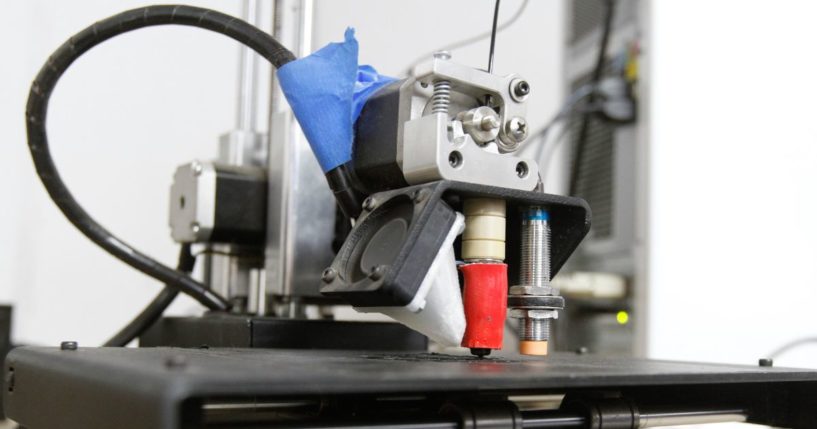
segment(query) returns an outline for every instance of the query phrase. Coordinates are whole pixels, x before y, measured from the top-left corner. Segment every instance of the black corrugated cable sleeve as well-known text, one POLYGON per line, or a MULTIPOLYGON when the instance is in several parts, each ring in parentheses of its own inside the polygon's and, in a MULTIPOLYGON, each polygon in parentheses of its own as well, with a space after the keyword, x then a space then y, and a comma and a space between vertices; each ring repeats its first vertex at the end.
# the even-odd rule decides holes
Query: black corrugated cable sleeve
MULTIPOLYGON (((128 324, 107 341, 103 346, 108 347, 123 347, 141 335, 157 321, 174 300, 179 293, 177 289, 169 285, 165 285, 161 292, 128 324)), ((192 254, 190 244, 183 244, 180 249, 178 259, 177 270, 188 274, 192 272, 195 265, 196 259, 192 254)))
POLYGON ((325 176, 339 207, 345 216, 351 219, 356 219, 360 214, 362 210, 362 204, 364 197, 360 192, 355 189, 350 178, 349 169, 345 163, 326 172, 325 176))
POLYGON ((212 310, 227 310, 231 306, 226 300, 187 274, 169 267, 142 253, 109 232, 89 215, 74 198, 60 177, 49 150, 46 128, 48 101, 60 77, 77 58, 96 45, 123 33, 145 27, 171 24, 198 27, 226 35, 251 48, 278 68, 295 59, 293 54, 268 34, 241 20, 222 13, 197 7, 174 5, 163 5, 140 8, 124 12, 98 22, 78 33, 56 50, 41 69, 32 84, 26 110, 28 144, 36 170, 49 195, 70 222, 92 241, 114 256, 142 272, 192 297, 212 310))

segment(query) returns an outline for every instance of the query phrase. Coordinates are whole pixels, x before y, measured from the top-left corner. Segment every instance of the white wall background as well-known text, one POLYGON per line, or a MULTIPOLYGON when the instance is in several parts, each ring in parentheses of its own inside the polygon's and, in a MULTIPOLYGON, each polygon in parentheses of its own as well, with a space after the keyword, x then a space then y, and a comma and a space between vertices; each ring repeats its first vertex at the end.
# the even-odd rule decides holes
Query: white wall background
MULTIPOLYGON (((652 54, 651 138, 650 285, 649 354, 653 357, 751 363, 790 339, 817 334, 815 303, 817 296, 817 124, 813 99, 817 99, 817 56, 814 52, 817 30, 812 18, 817 15, 817 3, 806 0, 652 1, 652 54)), ((817 367, 817 347, 803 347, 776 360, 777 365, 817 367)))
MULTIPOLYGON (((175 262, 176 246, 170 239, 167 224, 168 191, 175 166, 190 160, 215 157, 217 136, 233 127, 238 51, 237 44, 219 35, 192 28, 152 28, 121 36, 87 53, 66 72, 52 98, 48 125, 54 157, 67 184, 78 199, 102 224, 140 249, 170 264, 175 262)), ((0 70, 0 196, 0 301, 15 304, 14 337, 19 342, 50 345, 69 338, 88 345, 99 344, 137 313, 160 288, 159 284, 114 259, 77 233, 50 201, 34 172, 25 143, 24 107, 31 80, 50 53, 72 35, 93 22, 124 10, 152 3, 147 1, 78 0, 69 2, 18 0, 4 4, 4 25, 0 27, 0 49, 4 57, 0 70)), ((316 1, 315 46, 340 40, 346 26, 356 26, 361 48, 361 62, 373 64, 385 74, 400 75, 408 62, 442 44, 485 31, 490 25, 493 0, 468 1, 320 0, 316 1)), ((496 72, 517 72, 528 78, 533 88, 528 119, 538 128, 554 113, 561 94, 562 1, 532 0, 525 15, 513 27, 500 34, 497 44, 496 72)), ((487 61, 487 41, 454 52, 455 60, 482 68, 487 61)), ((185 2, 239 15, 240 2, 210 0, 185 2)), ((177 314, 197 311, 200 307, 189 299, 182 299, 170 310, 177 314)), ((512 15, 522 0, 503 1, 502 20, 512 15)))
MULTIPOLYGON (((61 80, 51 100, 48 125, 54 156, 64 179, 79 201, 104 225, 134 245, 168 263, 175 264, 176 246, 170 239, 167 224, 168 191, 175 165, 197 158, 214 157, 218 135, 232 127, 237 57, 237 45, 223 36, 190 28, 152 28, 122 36, 104 44, 79 59, 61 80)), ((52 204, 35 174, 25 143, 24 108, 30 82, 50 53, 70 36, 95 21, 146 2, 86 0, 74 2, 16 1, 5 4, 7 22, 0 30, 4 60, 0 73, 0 127, 4 135, 0 160, 0 193, 4 196, 0 216, 0 299, 15 303, 14 336, 17 341, 52 345, 64 339, 76 339, 87 345, 100 343, 137 312, 159 289, 160 285, 109 256, 78 233, 52 204)), ((240 2, 198 1, 202 5, 238 15, 240 2)), ((180 300, 175 307, 176 312, 197 308, 191 300, 180 300)))

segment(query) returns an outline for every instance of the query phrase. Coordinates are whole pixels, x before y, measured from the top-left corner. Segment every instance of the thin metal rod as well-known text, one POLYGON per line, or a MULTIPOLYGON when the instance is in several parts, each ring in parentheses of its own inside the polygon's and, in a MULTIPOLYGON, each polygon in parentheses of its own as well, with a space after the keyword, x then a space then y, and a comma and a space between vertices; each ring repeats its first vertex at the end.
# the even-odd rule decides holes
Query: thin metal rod
POLYGON ((523 412, 523 421, 522 428, 527 429, 565 428, 586 428, 586 417, 579 414, 570 414, 552 410, 548 411, 531 411, 523 412))
MULTIPOLYGON (((434 52, 443 51, 453 51, 491 37, 492 31, 489 30, 473 36, 447 44, 429 52, 422 54, 404 68, 406 76, 412 76, 416 66, 426 61, 432 56, 434 52)), ((512 17, 497 26, 497 33, 501 32, 516 23, 522 15, 531 0, 523 0, 512 17)))
MULTIPOLYGON (((238 94, 237 129, 244 131, 255 131, 256 127, 257 105, 257 95, 258 91, 257 80, 257 55, 245 46, 240 47, 238 94)), ((242 19, 258 27, 260 18, 260 2, 256 0, 243 0, 242 19)))
POLYGON ((729 423, 736 422, 740 423, 748 421, 744 410, 740 409, 727 410, 721 409, 711 410, 674 411, 670 410, 663 412, 658 411, 641 414, 639 428, 646 428, 689 425, 716 423, 729 423))
MULTIPOLYGON (((733 422, 746 422, 747 418, 745 411, 741 409, 706 409, 679 411, 670 409, 665 411, 647 411, 640 414, 639 428, 649 428, 667 426, 677 426, 697 424, 733 422)), ((454 429, 458 428, 459 424, 453 421, 444 419, 436 420, 417 420, 407 419, 400 422, 362 422, 336 423, 313 421, 315 422, 294 422, 280 427, 295 429, 343 429, 352 427, 374 429, 413 429, 417 428, 454 429)), ((522 411, 523 429, 574 428, 586 428, 588 423, 587 417, 581 414, 571 413, 556 410, 522 411)))
POLYGON ((500 0, 496 0, 494 13, 493 18, 491 37, 489 53, 488 67, 487 69, 488 73, 493 73, 494 59, 495 45, 497 33, 498 18, 499 14, 500 4, 500 0))
MULTIPOLYGON (((737 422, 747 422, 747 417, 745 411, 741 409, 713 409, 679 410, 669 409, 665 410, 646 410, 641 412, 639 416, 639 428, 647 428, 714 423, 737 422)), ((571 414, 558 411, 550 410, 546 411, 529 411, 523 412, 523 429, 568 428, 585 428, 587 423, 586 417, 580 414, 571 414)))
POLYGON ((275 427, 286 429, 388 429, 457 429, 461 426, 457 422, 451 421, 428 421, 419 420, 415 421, 394 422, 392 423, 386 422, 359 422, 337 423, 311 422, 313 423, 300 423, 294 422, 289 424, 277 425, 275 427))

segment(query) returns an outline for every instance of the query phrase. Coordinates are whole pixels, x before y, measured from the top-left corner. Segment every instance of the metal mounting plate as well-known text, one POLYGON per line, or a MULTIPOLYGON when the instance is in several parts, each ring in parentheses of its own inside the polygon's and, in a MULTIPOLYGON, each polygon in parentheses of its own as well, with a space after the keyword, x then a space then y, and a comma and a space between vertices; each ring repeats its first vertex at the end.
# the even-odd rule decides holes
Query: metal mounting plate
POLYGON ((469 135, 465 134, 451 141, 448 135, 448 119, 446 114, 440 113, 424 116, 404 123, 403 154, 402 168, 406 181, 410 184, 419 184, 439 180, 448 180, 529 191, 535 188, 539 180, 539 169, 535 160, 510 154, 491 153, 478 146, 469 135))
POLYGON ((543 358, 520 357, 479 359, 469 356, 456 356, 421 353, 406 354, 348 351, 232 349, 122 348, 80 348, 75 351, 62 351, 57 348, 23 347, 11 352, 5 363, 7 386, 3 389, 8 416, 30 429, 51 428, 179 428, 190 407, 209 399, 296 398, 311 395, 386 395, 464 393, 534 394, 616 390, 636 398, 671 399, 676 403, 728 399, 748 408, 751 421, 787 426, 813 427, 817 412, 817 371, 749 366, 704 364, 566 354, 558 354, 543 358))

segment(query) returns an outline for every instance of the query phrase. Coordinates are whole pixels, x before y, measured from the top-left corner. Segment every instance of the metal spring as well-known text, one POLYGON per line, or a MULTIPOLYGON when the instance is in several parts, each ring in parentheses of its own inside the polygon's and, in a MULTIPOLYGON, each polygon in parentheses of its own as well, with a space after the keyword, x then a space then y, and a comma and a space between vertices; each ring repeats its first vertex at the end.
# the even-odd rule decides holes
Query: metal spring
POLYGON ((551 274, 550 251, 550 229, 546 220, 530 219, 523 220, 521 231, 522 239, 521 251, 520 278, 520 284, 530 286, 546 287, 550 285, 551 274))
POLYGON ((551 319, 542 319, 522 318, 519 322, 519 339, 523 341, 549 341, 550 331, 551 319))
POLYGON ((432 113, 448 113, 449 109, 451 85, 449 80, 436 80, 433 85, 434 89, 432 99, 431 97, 432 109, 432 113))

